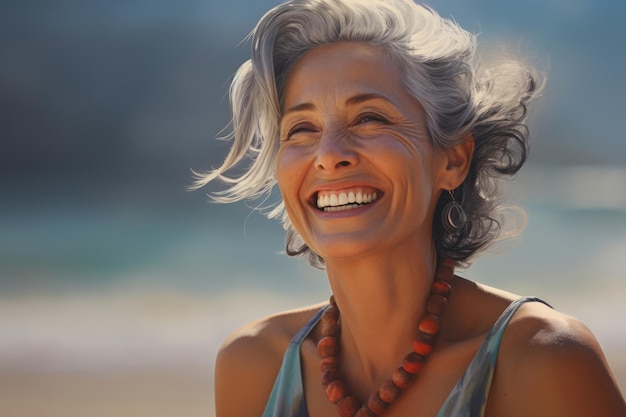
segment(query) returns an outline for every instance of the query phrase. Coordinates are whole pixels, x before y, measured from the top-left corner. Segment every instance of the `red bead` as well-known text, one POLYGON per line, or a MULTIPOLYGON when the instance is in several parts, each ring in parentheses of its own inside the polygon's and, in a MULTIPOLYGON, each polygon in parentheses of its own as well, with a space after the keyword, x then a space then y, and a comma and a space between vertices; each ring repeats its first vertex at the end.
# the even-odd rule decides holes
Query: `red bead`
MULTIPOLYGON (((433 344, 418 339, 413 342, 413 351, 419 355, 422 356, 426 357, 427 356, 432 352, 433 348, 433 344)), ((419 333, 420 335, 424 335, 432 337, 431 335, 428 335, 424 333, 419 333)))
POLYGON ((332 294, 329 299, 329 301, 330 305, 336 308, 337 307, 335 299, 334 294, 332 294))
POLYGON ((339 317, 339 310, 336 305, 332 304, 325 308, 327 309, 322 314, 322 321, 327 320, 336 321, 339 317))
POLYGON ((331 382, 338 380, 341 380, 341 375, 338 369, 336 368, 330 368, 326 370, 325 370, 322 375, 322 384, 325 389, 331 382))
POLYGON ((328 369, 337 367, 339 363, 339 358, 336 356, 329 356, 322 359, 320 364, 320 368, 321 372, 323 372, 328 369))
POLYGON ((438 315, 442 315, 444 312, 448 302, 447 298, 441 295, 431 295, 427 301, 426 307, 426 311, 431 314, 438 315))
POLYGON ((422 356, 414 352, 410 352, 412 353, 407 354, 404 359, 402 363, 402 368, 407 372, 411 374, 418 373, 423 367, 425 358, 422 356))
POLYGON ((452 289, 451 284, 443 280, 438 280, 434 281, 431 287, 431 291, 432 295, 441 295, 445 297, 447 297, 450 293, 452 289))
POLYGON ((325 358, 331 356, 336 356, 338 352, 338 342, 336 338, 331 336, 326 336, 319 340, 317 345, 317 349, 320 357, 325 358))
POLYGON ((442 258, 438 263, 438 269, 443 268, 445 268, 453 270, 455 267, 455 261, 450 258, 442 258))
POLYGON ((453 269, 443 268, 439 268, 436 273, 435 276, 435 280, 441 280, 445 282, 451 282, 454 278, 454 273, 453 269))
POLYGON ((353 395, 348 396, 343 398, 337 403, 337 411, 341 417, 352 417, 358 410, 361 404, 359 400, 353 395))
POLYGON ((375 414, 380 414, 387 408, 388 404, 382 400, 379 396, 377 392, 376 392, 369 397, 368 404, 367 404, 370 410, 375 414))
POLYGON ((339 328, 337 321, 324 321, 322 322, 321 323, 321 333, 323 337, 332 336, 334 337, 338 334, 339 328))
POLYGON ((324 323, 338 323, 339 313, 337 309, 332 307, 329 307, 329 308, 325 310, 321 317, 321 322, 324 323))
POLYGON ((379 390, 379 396, 384 402, 389 403, 393 402, 402 391, 400 388, 398 388, 391 380, 384 383, 379 390))
POLYGON ((341 380, 335 380, 330 383, 325 389, 326 395, 329 400, 334 404, 335 404, 344 397, 346 396, 347 392, 345 383, 341 380))
POLYGON ((393 382, 398 388, 402 389, 406 389, 409 385, 412 378, 412 374, 405 371, 403 367, 399 367, 393 372, 392 377, 393 382))
POLYGON ((443 280, 447 282, 451 282, 454 278, 455 262, 449 258, 445 258, 440 261, 437 268, 435 275, 435 279, 443 280))
POLYGON ((376 414, 375 414, 371 411, 367 405, 363 405, 357 412, 355 415, 355 417, 376 417, 376 414))
POLYGON ((426 333, 420 332, 418 332, 418 336, 417 334, 416 340, 429 345, 434 346, 436 339, 436 335, 431 335, 426 333))
POLYGON ((421 320, 418 327, 419 331, 427 334, 434 335, 438 334, 441 325, 441 321, 440 317, 430 314, 426 314, 421 320))

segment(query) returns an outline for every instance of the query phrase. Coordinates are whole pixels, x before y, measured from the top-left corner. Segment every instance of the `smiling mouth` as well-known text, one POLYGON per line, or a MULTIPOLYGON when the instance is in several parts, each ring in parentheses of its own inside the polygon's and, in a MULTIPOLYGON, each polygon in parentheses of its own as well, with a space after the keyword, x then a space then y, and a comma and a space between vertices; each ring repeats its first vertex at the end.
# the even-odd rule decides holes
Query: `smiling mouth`
POLYGON ((321 211, 332 212, 349 210, 365 206, 372 203, 382 196, 382 193, 372 189, 368 190, 358 188, 356 189, 337 191, 319 191, 313 198, 317 208, 321 211))

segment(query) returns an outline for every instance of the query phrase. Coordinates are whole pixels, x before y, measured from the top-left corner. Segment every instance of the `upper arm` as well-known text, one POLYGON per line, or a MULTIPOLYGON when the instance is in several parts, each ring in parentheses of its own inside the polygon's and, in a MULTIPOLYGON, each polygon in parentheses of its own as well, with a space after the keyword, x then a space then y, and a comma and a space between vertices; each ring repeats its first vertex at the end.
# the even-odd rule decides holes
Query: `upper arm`
POLYGON ((272 335, 273 331, 268 323, 254 323, 235 332, 225 340, 218 352, 215 367, 215 399, 216 417, 258 417, 262 415, 280 365, 282 356, 279 351, 279 340, 272 335))
POLYGON ((494 395, 493 402, 497 411, 492 414, 510 417, 590 417, 626 417, 626 404, 605 360, 598 342, 590 331, 580 321, 557 314, 553 317, 546 319, 528 319, 518 329, 518 335, 512 336, 501 353, 503 361, 496 368, 496 382, 489 396, 494 395), (525 333, 524 326, 532 331, 525 333))

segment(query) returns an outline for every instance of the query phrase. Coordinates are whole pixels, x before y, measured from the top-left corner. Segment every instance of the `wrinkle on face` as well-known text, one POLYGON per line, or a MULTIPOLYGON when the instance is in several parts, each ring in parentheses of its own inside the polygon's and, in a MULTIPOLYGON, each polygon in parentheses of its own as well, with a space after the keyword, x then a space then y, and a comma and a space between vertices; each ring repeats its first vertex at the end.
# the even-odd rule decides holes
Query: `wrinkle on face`
POLYGON ((358 252, 358 247, 386 245, 406 240, 408 235, 423 245, 431 244, 432 215, 440 187, 440 154, 433 149, 421 104, 406 91, 400 72, 379 47, 358 43, 344 43, 318 47, 304 54, 293 66, 285 86, 280 130, 281 140, 277 161, 277 177, 286 208, 293 225, 310 247, 323 257, 336 254, 336 248, 346 248, 358 252), (367 215, 333 222, 318 218, 316 208, 311 208, 311 194, 317 187, 335 184, 362 184, 383 191, 385 195, 367 215), (320 155, 332 156, 342 164, 327 164, 331 169, 320 170, 320 155))
MULTIPOLYGON (((331 135, 338 141, 349 139, 364 140, 379 136, 390 136, 403 143, 409 149, 420 143, 432 143, 424 119, 424 115, 421 105, 415 100, 409 103, 395 103, 379 98, 356 104, 346 104, 336 99, 334 104, 326 102, 323 106, 317 106, 312 103, 306 103, 296 106, 281 119, 281 142, 287 141, 287 137, 292 128, 303 124, 316 132, 311 132, 306 139, 312 140, 317 139, 322 135, 331 135), (361 124, 359 119, 365 115, 373 115, 382 117, 386 120, 386 124, 361 124)), ((351 97, 356 97, 363 94, 356 93, 351 97)))

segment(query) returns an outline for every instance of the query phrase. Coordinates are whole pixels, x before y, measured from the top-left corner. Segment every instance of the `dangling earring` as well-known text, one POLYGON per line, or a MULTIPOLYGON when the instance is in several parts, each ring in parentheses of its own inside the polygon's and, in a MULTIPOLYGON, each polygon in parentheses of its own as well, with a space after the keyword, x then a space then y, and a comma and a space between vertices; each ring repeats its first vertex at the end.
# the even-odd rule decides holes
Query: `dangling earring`
POLYGON ((454 196, 454 190, 448 190, 451 198, 451 201, 445 205, 442 211, 442 225, 447 232, 453 234, 458 232, 465 227, 467 221, 467 217, 465 212, 461 205, 459 205, 454 196))

